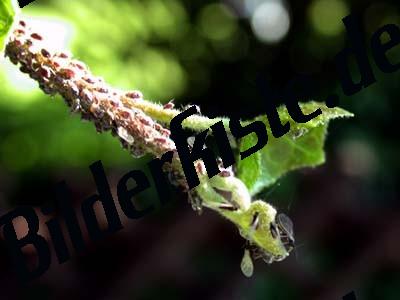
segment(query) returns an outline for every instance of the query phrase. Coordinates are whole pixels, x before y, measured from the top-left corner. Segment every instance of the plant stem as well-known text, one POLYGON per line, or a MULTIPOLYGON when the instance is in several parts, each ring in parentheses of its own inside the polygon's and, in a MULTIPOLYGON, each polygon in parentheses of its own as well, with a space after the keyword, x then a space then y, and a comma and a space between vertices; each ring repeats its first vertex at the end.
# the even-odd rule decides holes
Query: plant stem
MULTIPOLYGON (((110 131, 114 136, 118 137, 123 147, 130 151, 135 157, 147 154, 159 157, 170 151, 174 152, 172 163, 165 166, 165 170, 172 174, 172 184, 182 187, 187 192, 195 210, 201 211, 202 205, 214 210, 234 223, 238 228, 242 236, 247 239, 269 257, 275 257, 275 261, 289 255, 281 241, 273 238, 270 233, 269 223, 273 222, 276 214, 275 208, 261 201, 252 201, 249 191, 242 181, 234 176, 230 169, 220 167, 221 173, 209 181, 204 164, 201 160, 194 162, 200 179, 200 185, 193 190, 189 191, 184 172, 174 142, 170 137, 171 132, 161 124, 168 126, 172 119, 179 114, 179 110, 164 107, 145 100, 140 92, 136 91, 125 92, 109 86, 100 78, 93 75, 84 63, 73 59, 64 53, 52 53, 43 47, 42 41, 43 37, 27 28, 25 21, 21 20, 10 37, 5 49, 5 55, 15 64, 20 64, 21 72, 26 73, 39 83, 39 87, 47 94, 53 95, 60 94, 73 112, 80 113, 82 118, 93 122, 99 132, 110 131)), ((185 120, 183 127, 196 131, 208 130, 214 123, 222 121, 227 128, 228 120, 223 118, 210 119, 196 114, 185 120)))
MULTIPOLYGON (((168 125, 172 119, 182 112, 182 111, 175 109, 165 109, 164 106, 146 100, 140 99, 130 104, 132 108, 138 108, 157 121, 168 125)), ((183 128, 192 130, 197 132, 206 130, 216 123, 222 121, 225 127, 229 129, 229 120, 226 118, 217 118, 211 119, 207 117, 199 115, 193 115, 184 120, 182 123, 183 128)))
MULTIPOLYGON (((82 118, 93 122, 99 132, 111 131, 114 136, 118 137, 123 147, 136 157, 146 154, 151 154, 156 157, 160 157, 167 152, 171 151, 175 153, 172 163, 166 166, 165 170, 172 173, 173 183, 188 191, 187 185, 174 142, 170 137, 170 131, 159 123, 163 123, 168 126, 170 121, 181 112, 175 109, 165 109, 160 105, 144 100, 140 91, 131 91, 125 92, 107 85, 102 79, 93 75, 85 64, 70 57, 64 53, 52 53, 43 46, 43 37, 29 28, 26 21, 20 20, 10 37, 5 49, 5 55, 15 64, 20 64, 20 70, 38 82, 41 89, 48 95, 60 94, 73 112, 80 113, 82 118)), ((183 126, 197 130, 203 130, 222 119, 212 120, 202 116, 191 116, 183 126)), ((192 198, 198 198, 192 190, 192 198)), ((206 199, 207 202, 214 199, 206 199)))

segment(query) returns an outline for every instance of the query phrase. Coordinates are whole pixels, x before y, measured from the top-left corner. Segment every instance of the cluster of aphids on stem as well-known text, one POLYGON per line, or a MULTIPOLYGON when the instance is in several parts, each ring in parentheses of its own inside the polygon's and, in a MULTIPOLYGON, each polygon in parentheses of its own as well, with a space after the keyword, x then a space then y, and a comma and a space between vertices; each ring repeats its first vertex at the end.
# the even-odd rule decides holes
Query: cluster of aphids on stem
POLYGON ((72 111, 80 113, 83 119, 92 121, 99 132, 112 130, 112 134, 119 137, 123 146, 129 150, 135 157, 141 156, 147 153, 151 153, 157 156, 176 148, 170 137, 170 132, 141 111, 133 108, 128 104, 143 97, 142 93, 138 91, 125 92, 108 86, 102 78, 93 76, 85 64, 71 58, 67 53, 52 53, 43 46, 43 37, 29 29, 24 21, 20 21, 18 26, 14 31, 6 47, 5 53, 14 64, 20 64, 20 70, 38 82, 41 89, 47 94, 53 95, 59 93, 70 107, 72 111))
MULTIPOLYGON (((241 234, 248 242, 242 264, 242 270, 246 276, 250 276, 253 268, 251 258, 261 258, 268 263, 284 259, 293 248, 294 239, 292 225, 289 219, 283 216, 278 216, 275 223, 275 209, 263 202, 258 201, 252 202, 251 196, 243 182, 236 177, 231 167, 224 167, 225 163, 220 158, 216 166, 217 176, 212 178, 213 181, 200 183, 200 189, 191 189, 184 172, 182 156, 178 151, 171 132, 146 114, 146 109, 141 106, 145 103, 151 104, 144 100, 141 91, 124 91, 112 87, 105 83, 102 78, 94 76, 83 62, 73 59, 70 55, 63 52, 53 52, 45 46, 43 37, 30 29, 24 21, 20 21, 18 25, 11 35, 5 50, 5 55, 15 64, 19 64, 21 72, 26 73, 39 83, 39 87, 47 94, 52 95, 60 94, 72 111, 80 114, 83 119, 93 122, 98 132, 110 131, 114 136, 118 137, 123 147, 136 157, 149 154, 159 158, 159 162, 167 162, 162 165, 162 170, 168 173, 171 183, 186 192, 194 210, 201 214, 203 206, 213 209, 225 216, 232 214, 231 218, 242 230, 241 234), (247 214, 252 214, 251 224, 241 225, 240 217, 247 218, 247 214), (256 241, 252 236, 257 232, 263 236, 262 242, 256 241), (271 246, 265 239, 271 235, 271 246), (272 223, 268 221, 271 214, 274 219, 272 223), (279 251, 271 250, 279 246, 279 251), (173 158, 166 159, 169 155, 173 158)), ((195 163, 195 173, 203 179, 208 178, 208 173, 203 162, 200 158, 189 163, 195 163)), ((172 101, 163 106, 164 111, 174 110, 174 105, 172 101)), ((192 153, 195 148, 189 137, 187 144, 192 153)), ((191 139, 195 144, 196 138, 191 139)), ((195 110, 200 114, 200 109, 195 110)))
MULTIPOLYGON (((114 136, 118 137, 123 147, 129 151, 135 157, 140 157, 146 154, 151 154, 158 157, 169 151, 176 151, 175 143, 170 137, 171 132, 148 116, 141 110, 134 107, 135 101, 144 100, 141 91, 123 91, 107 85, 101 77, 94 76, 83 62, 73 59, 70 54, 63 52, 52 53, 52 51, 46 48, 43 37, 28 26, 25 21, 21 20, 13 32, 6 46, 5 55, 15 64, 20 64, 20 71, 28 75, 39 83, 39 87, 47 94, 51 95, 60 94, 73 112, 80 113, 83 120, 87 120, 94 123, 98 132, 110 131, 114 136)), ((166 169, 169 173, 171 183, 183 189, 189 196, 189 200, 196 211, 201 212, 202 204, 201 200, 195 192, 189 191, 182 169, 166 164, 166 169)), ((233 176, 232 172, 222 167, 221 163, 221 176, 233 176)), ((174 109, 174 103, 171 101, 164 105, 165 110, 174 109)), ((174 162, 179 161, 177 153, 174 157, 174 162)), ((201 163, 197 163, 200 169, 201 163)))

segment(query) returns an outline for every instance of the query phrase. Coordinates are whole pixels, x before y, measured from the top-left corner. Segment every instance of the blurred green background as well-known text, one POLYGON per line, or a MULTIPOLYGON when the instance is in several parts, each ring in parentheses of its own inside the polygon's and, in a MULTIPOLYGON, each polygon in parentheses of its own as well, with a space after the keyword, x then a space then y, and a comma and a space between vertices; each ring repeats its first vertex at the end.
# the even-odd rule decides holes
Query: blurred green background
MULTIPOLYGON (((174 192, 170 204, 143 220, 126 222, 126 228, 114 236, 90 246, 88 251, 59 267, 55 261, 47 274, 27 287, 19 289, 3 243, 1 243, 1 299, 151 299, 337 299, 354 289, 360 299, 399 299, 400 263, 399 159, 400 147, 396 125, 400 74, 387 75, 374 68, 378 83, 350 98, 341 97, 341 106, 356 114, 355 119, 334 122, 327 140, 327 162, 323 167, 286 176, 273 188, 262 196, 292 217, 298 242, 297 251, 287 261, 269 266, 257 261, 255 275, 249 280, 241 275, 239 266, 243 244, 232 226, 211 212, 199 217, 192 212, 183 195, 174 192)), ((36 0, 21 10, 43 36, 48 36, 54 47, 68 49, 97 75, 116 87, 142 90, 147 100, 164 103, 174 98, 177 104, 198 104, 209 117, 221 115, 250 118, 262 113, 264 101, 256 80, 260 78, 278 90, 298 74, 313 74, 319 84, 315 99, 321 101, 334 90, 340 91, 333 63, 333 56, 347 45, 342 18, 352 12, 361 14, 367 38, 383 24, 393 23, 400 27, 400 8, 398 1, 340 0, 289 1, 273 0, 228 0, 224 1, 190 0, 100 0, 95 2, 71 0, 36 0)), ((132 168, 142 168, 149 158, 134 160, 110 134, 97 134, 92 124, 82 122, 78 116, 71 115, 59 97, 51 98, 43 94, 34 83, 3 58, 0 63, 0 200, 2 213, 19 204, 39 205, 53 198, 51 191, 54 183, 65 179, 72 190, 76 204, 96 190, 87 166, 101 159, 107 170, 113 192, 120 177, 132 168)), ((140 200, 158 203, 155 194, 150 191, 140 200)), ((397 47, 390 54, 393 61, 400 60, 400 51, 397 47)))

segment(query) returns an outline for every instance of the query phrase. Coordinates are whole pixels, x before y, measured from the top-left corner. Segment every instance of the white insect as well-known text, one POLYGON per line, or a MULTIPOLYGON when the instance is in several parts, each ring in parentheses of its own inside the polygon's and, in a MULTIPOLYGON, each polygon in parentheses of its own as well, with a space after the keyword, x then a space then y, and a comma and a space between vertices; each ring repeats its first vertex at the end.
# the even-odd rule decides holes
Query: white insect
POLYGON ((126 129, 122 127, 118 127, 118 135, 124 140, 128 143, 132 145, 134 142, 134 138, 130 135, 126 129))
POLYGON ((241 269, 243 273, 246 277, 251 277, 253 273, 254 267, 253 262, 251 257, 250 252, 247 248, 246 250, 245 248, 244 253, 241 263, 241 269))

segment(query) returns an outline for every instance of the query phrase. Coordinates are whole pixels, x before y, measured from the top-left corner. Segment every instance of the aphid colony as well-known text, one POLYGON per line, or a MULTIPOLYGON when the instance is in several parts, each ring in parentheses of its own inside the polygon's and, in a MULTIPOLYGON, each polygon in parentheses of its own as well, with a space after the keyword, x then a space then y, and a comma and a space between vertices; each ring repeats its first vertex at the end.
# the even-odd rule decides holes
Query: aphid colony
MULTIPOLYGON (((187 137, 181 132, 183 120, 199 112, 197 107, 192 106, 174 118, 170 125, 172 132, 159 124, 133 105, 137 101, 143 100, 143 95, 138 91, 125 92, 108 86, 102 78, 93 76, 85 64, 73 59, 66 53, 52 53, 41 46, 42 36, 29 30, 22 20, 7 45, 5 53, 14 64, 21 64, 20 69, 38 82, 41 89, 49 95, 60 94, 72 111, 80 113, 83 119, 93 121, 98 132, 111 131, 113 135, 118 137, 123 147, 127 149, 136 157, 148 153, 158 157, 148 164, 157 187, 161 200, 166 189, 165 184, 164 171, 168 172, 171 183, 184 189, 188 194, 193 208, 200 212, 203 206, 217 211, 236 225, 241 235, 248 241, 242 264, 242 271, 248 277, 252 272, 252 265, 250 257, 263 259, 268 263, 281 260, 288 256, 294 244, 292 225, 289 219, 282 215, 276 216, 276 210, 270 205, 260 200, 252 202, 250 195, 244 183, 235 177, 230 167, 235 162, 222 121, 210 126, 219 148, 224 151, 223 160, 216 161, 215 155, 207 148, 203 149, 208 130, 197 135, 193 141, 188 143, 187 137)), ((128 217, 136 218, 137 214, 129 201, 133 194, 127 191, 128 197, 124 197, 125 212, 128 217)), ((233 129, 242 137, 256 131, 246 130, 237 119, 231 123, 233 129)), ((137 172, 136 183, 143 186, 135 191, 139 192, 149 187, 148 179, 137 172)), ((121 229, 117 221, 108 215, 109 226, 112 230, 121 229)), ((68 259, 69 255, 63 248, 57 255, 60 262, 68 259)), ((85 220, 89 227, 97 217, 88 211, 89 216, 85 220)), ((169 102, 163 107, 166 111, 174 109, 173 103, 169 102)), ((46 260, 45 267, 36 272, 41 274, 46 271, 50 263, 46 260)), ((14 239, 9 225, 7 230, 9 239, 14 239)), ((93 226, 93 237, 101 233, 93 226)), ((26 212, 25 216, 35 220, 31 212, 26 212)), ((267 141, 264 131, 264 138, 258 146, 267 141)), ((18 248, 20 244, 14 242, 14 247, 18 248)), ((26 275, 27 270, 19 270, 26 275)))
MULTIPOLYGON (((152 153, 157 156, 174 149, 174 142, 169 138, 170 132, 155 122, 141 111, 129 105, 133 101, 144 98, 140 91, 131 91, 125 92, 109 87, 102 78, 93 76, 85 64, 72 58, 69 54, 63 52, 53 53, 41 47, 42 37, 28 28, 25 22, 21 21, 15 30, 11 40, 6 47, 5 53, 14 64, 20 64, 20 70, 39 82, 40 88, 47 94, 53 95, 59 93, 64 99, 73 112, 80 112, 83 119, 92 121, 99 132, 111 130, 113 134, 119 137, 123 146, 129 150, 135 156, 141 156, 146 153, 152 153)), ((171 107, 172 103, 166 105, 171 107)))

